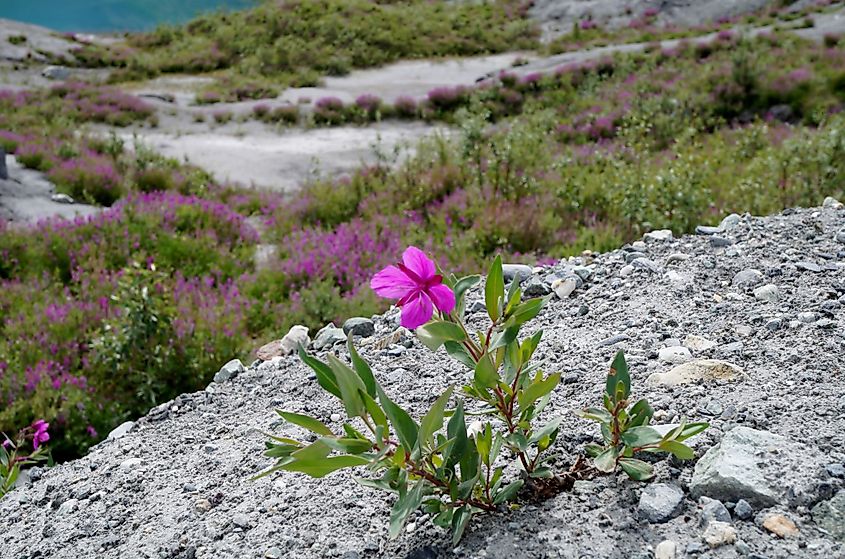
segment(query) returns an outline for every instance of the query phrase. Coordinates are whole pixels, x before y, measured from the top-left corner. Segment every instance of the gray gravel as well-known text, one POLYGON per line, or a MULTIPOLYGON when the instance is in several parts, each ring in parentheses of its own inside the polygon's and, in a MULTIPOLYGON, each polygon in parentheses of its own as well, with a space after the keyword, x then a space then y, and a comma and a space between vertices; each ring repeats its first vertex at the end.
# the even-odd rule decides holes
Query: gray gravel
MULTIPOLYGON (((770 432, 791 442, 756 457, 762 475, 786 490, 753 504, 721 489, 690 492, 696 463, 655 457, 656 480, 683 492, 677 515, 662 523, 650 523, 639 515, 641 497, 656 488, 621 476, 596 477, 542 503, 525 502, 518 510, 476 517, 457 549, 451 545, 449 535, 418 515, 396 542, 386 538, 391 497, 356 485, 348 473, 336 473, 318 481, 289 472, 251 482, 250 478, 272 463, 261 455, 265 432, 301 436, 299 429, 278 422, 273 410, 278 407, 312 414, 340 429, 342 407, 321 392, 307 369, 291 355, 252 365, 230 380, 162 405, 80 459, 39 473, 37 481, 13 491, 0 504, 0 558, 48 557, 253 558, 271 557, 312 558, 650 558, 660 543, 660 556, 768 559, 845 557, 841 522, 845 500, 840 467, 845 463, 845 383, 842 361, 845 344, 845 246, 833 238, 845 225, 845 210, 831 208, 792 210, 767 218, 744 217, 725 235, 736 242, 728 248, 714 248, 704 235, 636 245, 661 270, 635 269, 623 278, 618 274, 626 264, 624 249, 544 270, 539 278, 567 277, 575 264, 588 265, 589 279, 564 300, 556 298, 529 326, 546 330, 539 352, 548 370, 566 373, 547 412, 566 415, 558 443, 561 467, 598 434, 596 427, 570 412, 599 401, 608 363, 619 348, 627 352, 637 397, 648 396, 656 411, 656 423, 709 420, 713 427, 691 441, 698 458, 715 449, 725 434, 737 427, 770 432), (659 361, 659 349, 681 343, 696 358, 724 358, 746 371, 744 377, 728 381, 710 378, 683 385, 646 384, 649 374, 667 372, 676 365, 659 361), (781 292, 778 303, 758 301, 750 290, 731 284, 736 273, 755 268, 781 292), (775 513, 796 523, 799 535, 780 538, 762 526, 775 513), (789 469, 770 472, 768 460, 789 463, 789 469), (819 273, 797 267, 802 260, 817 263, 819 273), (783 321, 779 330, 765 328, 774 317, 783 321), (815 312, 815 321, 801 322, 798 314, 815 312)), ((418 416, 448 384, 466 381, 466 372, 441 354, 433 355, 399 329, 396 310, 374 319, 375 335, 358 342, 389 394, 418 416)), ((482 325, 483 312, 469 314, 482 325)), ((472 292, 470 309, 481 294, 472 292)), ((333 350, 345 354, 342 343, 333 350)))

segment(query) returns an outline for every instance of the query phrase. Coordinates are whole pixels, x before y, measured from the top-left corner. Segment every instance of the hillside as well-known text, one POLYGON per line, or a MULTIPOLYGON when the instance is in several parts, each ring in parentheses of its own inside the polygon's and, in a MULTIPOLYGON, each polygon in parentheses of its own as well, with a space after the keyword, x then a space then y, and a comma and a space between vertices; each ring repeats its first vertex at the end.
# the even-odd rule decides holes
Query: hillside
MULTIPOLYGON (((0 501, 1 557, 343 558, 536 557, 670 557, 833 558, 841 555, 845 539, 841 520, 845 514, 845 369, 845 208, 830 198, 823 208, 791 209, 768 218, 730 216, 718 228, 698 227, 699 234, 675 239, 659 233, 609 253, 575 258, 538 269, 529 281, 538 290, 579 263, 585 282, 569 299, 554 299, 530 325, 546 329, 539 351, 550 371, 562 371, 565 379, 552 398, 548 414, 567 414, 557 443, 564 468, 597 433, 597 428, 569 412, 599 401, 609 360, 618 349, 624 349, 631 365, 634 394, 651 399, 658 423, 707 419, 713 427, 693 440, 696 461, 657 460, 657 479, 650 486, 611 476, 576 483, 575 490, 538 502, 523 502, 520 510, 476 517, 460 545, 454 549, 447 534, 419 515, 396 542, 385 539, 390 501, 339 472, 317 481, 287 471, 255 481, 249 479, 272 463, 262 456, 264 432, 292 436, 296 428, 279 424, 274 407, 310 413, 338 430, 342 409, 319 389, 309 372, 294 356, 257 362, 230 380, 224 374, 202 391, 177 397, 93 448, 87 456, 49 470, 31 472, 34 481, 0 501), (677 363, 694 357, 723 359, 738 368, 727 378, 670 386, 665 374, 677 363), (723 477, 707 477, 721 465, 723 477)), ((447 384, 464 382, 458 366, 424 350, 412 333, 393 338, 401 344, 378 349, 379 341, 397 332, 396 309, 375 318, 375 334, 357 343, 390 395, 418 416, 447 384)), ((346 357, 344 344, 329 350, 346 357)), ((471 293, 469 309, 480 293, 471 293)))

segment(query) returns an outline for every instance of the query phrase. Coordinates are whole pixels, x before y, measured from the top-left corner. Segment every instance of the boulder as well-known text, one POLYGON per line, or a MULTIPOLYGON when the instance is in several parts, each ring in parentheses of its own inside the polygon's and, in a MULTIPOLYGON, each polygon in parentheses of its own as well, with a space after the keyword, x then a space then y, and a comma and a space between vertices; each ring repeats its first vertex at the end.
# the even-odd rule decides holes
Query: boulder
POLYGON ((354 336, 369 337, 375 334, 375 327, 374 323, 371 319, 362 317, 353 317, 345 321, 343 325, 343 331, 347 336, 352 335, 354 336))
POLYGON ((795 505, 812 503, 816 477, 825 464, 824 457, 814 449, 772 433, 739 426, 725 433, 721 442, 710 449, 697 463, 689 487, 691 495, 695 498, 705 496, 725 502, 736 502, 742 498, 757 509, 783 504, 795 505))
POLYGON ((213 380, 217 383, 225 382, 244 372, 245 368, 242 362, 238 359, 233 359, 224 365, 215 375, 213 380))
POLYGON ((828 532, 835 539, 841 542, 845 543, 845 490, 840 490, 832 499, 818 503, 812 510, 812 515, 813 519, 817 525, 828 532))
POLYGON ((644 487, 639 500, 638 509, 640 517, 651 523, 664 523, 678 515, 683 508, 684 494, 682 490, 676 486, 662 483, 653 483, 644 487))
POLYGON ((533 275, 533 270, 531 266, 519 264, 504 264, 502 267, 503 277, 506 282, 509 282, 516 278, 517 278, 520 283, 533 275))
POLYGON ((313 344, 315 350, 321 350, 332 347, 337 343, 344 342, 347 340, 347 335, 343 329, 336 327, 333 323, 329 323, 320 330, 316 335, 313 344))

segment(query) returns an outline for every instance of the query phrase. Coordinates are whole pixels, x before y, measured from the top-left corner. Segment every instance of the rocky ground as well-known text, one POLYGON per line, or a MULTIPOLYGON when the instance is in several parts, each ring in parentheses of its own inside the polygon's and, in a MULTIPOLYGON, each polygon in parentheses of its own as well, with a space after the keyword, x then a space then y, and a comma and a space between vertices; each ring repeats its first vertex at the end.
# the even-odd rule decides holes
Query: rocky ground
MULTIPOLYGON (((547 413, 566 416, 557 445, 562 469, 599 433, 596 426, 576 417, 572 411, 599 402, 609 361, 617 350, 624 349, 631 365, 635 397, 648 397, 656 410, 656 423, 668 424, 684 418, 711 421, 712 428, 692 440, 697 460, 658 459, 653 483, 632 482, 622 475, 596 478, 543 502, 523 502, 520 510, 477 516, 459 546, 451 546, 449 535, 419 514, 396 542, 386 538, 391 497, 359 486, 343 471, 319 480, 285 472, 257 480, 250 479, 272 463, 261 455, 266 432, 301 436, 296 428, 279 423, 274 408, 311 413, 340 429, 342 406, 319 389, 313 376, 295 357, 266 355, 248 368, 230 363, 203 392, 183 395, 118 430, 85 457, 49 470, 32 470, 31 480, 0 501, 0 555, 4 558, 88 557, 213 558, 571 558, 845 558, 845 208, 829 198, 823 208, 795 209, 765 219, 738 215, 679 240, 660 232, 616 251, 534 270, 524 287, 533 294, 549 292, 554 280, 572 277, 578 288, 563 298, 556 297, 528 327, 546 329, 539 351, 548 369, 565 373, 547 413)), ((391 396, 419 416, 447 384, 466 382, 464 370, 441 354, 433 355, 400 328, 395 310, 357 323, 358 345, 391 396)), ((312 344, 311 353, 346 355, 342 330, 324 329, 312 344)), ((471 322, 484 323, 483 312, 471 312, 471 322)), ((477 291, 471 295, 469 309, 479 308, 477 291)))

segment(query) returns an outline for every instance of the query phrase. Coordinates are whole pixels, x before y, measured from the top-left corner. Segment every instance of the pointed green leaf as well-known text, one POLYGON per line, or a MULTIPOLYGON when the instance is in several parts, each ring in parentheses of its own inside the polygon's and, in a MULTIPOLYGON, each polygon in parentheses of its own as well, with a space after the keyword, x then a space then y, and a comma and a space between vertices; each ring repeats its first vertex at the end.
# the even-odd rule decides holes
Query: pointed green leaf
POLYGON ((501 317, 501 308, 503 304, 504 296, 504 284, 501 255, 497 255, 494 260, 488 272, 485 287, 485 302, 488 313, 492 321, 495 322, 501 317))
POLYGON ((365 392, 360 392, 363 401, 366 409, 369 414, 373 419, 376 425, 382 425, 387 431, 388 427, 388 422, 385 414, 374 399, 370 395, 365 392))
POLYGON ((300 345, 298 349, 298 353, 301 360, 315 372, 319 384, 322 388, 340 399, 343 399, 334 374, 329 366, 310 356, 306 353, 304 348, 300 345))
POLYGON ((691 448, 684 444, 675 440, 670 440, 668 441, 662 441, 659 446, 660 449, 671 453, 678 458, 684 460, 689 460, 695 458, 695 453, 691 448))
POLYGON ((467 291, 479 283, 482 278, 478 275, 474 275, 468 276, 462 278, 456 282, 453 290, 455 294, 456 301, 461 299, 467 291))
POLYGON ((607 378, 606 389, 608 395, 616 402, 620 400, 618 396, 621 388, 622 399, 627 399, 630 393, 630 385, 631 381, 628 368, 623 351, 620 350, 616 355, 612 364, 607 378))
POLYGON ((619 452, 617 447, 608 447, 594 458, 594 464, 597 469, 602 472, 607 473, 613 472, 616 466, 616 461, 619 456, 619 452))
POLYGON ((601 408, 587 408, 587 409, 576 412, 580 417, 601 423, 610 423, 613 419, 610 413, 601 408))
POLYGON ((453 386, 449 386, 434 403, 427 414, 423 417, 421 421, 417 443, 421 450, 424 445, 428 444, 433 435, 443 426, 443 420, 446 406, 453 390, 453 386))
POLYGON ((415 447, 419 431, 419 427, 403 409, 391 401, 378 384, 377 389, 379 400, 403 447, 409 452, 415 447))
POLYGON ((443 457, 446 470, 451 470, 461 459, 466 451, 468 439, 464 416, 463 403, 463 399, 458 399, 457 405, 447 425, 447 437, 454 441, 443 457))
POLYGON ((657 430, 649 426, 641 426, 637 427, 632 427, 627 429, 620 435, 623 442, 628 446, 634 448, 643 447, 649 445, 655 444, 661 441, 663 437, 657 430))
POLYGON ((533 444, 548 436, 553 436, 554 431, 557 431, 564 418, 563 416, 554 419, 532 434, 529 442, 533 444))
POLYGON ((372 398, 376 398, 376 388, 375 390, 376 381, 372 371, 368 363, 360 357, 353 343, 352 336, 349 336, 347 340, 347 344, 350 354, 352 363, 355 370, 365 385, 367 394, 372 398))
POLYGON ((425 324, 417 328, 415 332, 419 340, 431 351, 435 351, 447 341, 454 341, 459 342, 467 339, 465 330, 459 325, 451 322, 437 320, 425 324))
POLYGON ((473 513, 472 507, 463 506, 456 509, 453 514, 452 521, 452 531, 453 535, 452 539, 453 545, 457 545, 460 541, 469 522, 473 513))
POLYGON ((516 306, 513 310, 505 324, 506 327, 510 327, 519 326, 536 317, 549 300, 551 296, 532 299, 516 306))
POLYGON ((280 470, 300 472, 315 478, 320 478, 339 469, 365 465, 369 463, 369 459, 359 456, 355 456, 346 455, 342 456, 336 456, 317 459, 301 459, 297 458, 279 467, 280 470))
POLYGON ((474 370, 476 364, 472 357, 463 345, 454 341, 448 341, 444 343, 444 347, 448 354, 457 361, 463 364, 470 369, 474 370))
POLYGON ((524 481, 520 479, 511 483, 498 492, 494 498, 494 504, 500 504, 510 500, 516 495, 523 485, 524 481))
POLYGON ((329 428, 321 422, 309 416, 282 410, 275 410, 279 415, 287 421, 320 435, 332 436, 333 434, 329 428))
POLYGON ((554 390, 560 382, 561 376, 560 372, 544 378, 536 379, 523 391, 519 395, 519 405, 521 409, 527 407, 532 404, 538 399, 554 390))
POLYGON ((412 489, 399 498, 391 509, 389 534, 391 539, 395 539, 400 534, 402 529, 407 521, 409 515, 419 507, 422 501, 425 480, 419 479, 412 489))
POLYGON ((361 417, 365 415, 366 411, 364 403, 359 391, 366 392, 367 390, 363 382, 356 372, 333 355, 329 354, 328 357, 329 365, 334 373, 341 393, 341 397, 349 417, 361 417))
POLYGON ((475 368, 474 380, 477 387, 482 388, 493 388, 498 384, 499 376, 490 354, 488 353, 481 357, 475 368))
POLYGON ((644 481, 654 476, 653 467, 649 464, 640 460, 632 458, 619 458, 619 464, 623 471, 632 479, 639 481, 644 481))
POLYGON ((631 408, 629 414, 631 418, 630 426, 634 427, 648 425, 654 413, 654 411, 646 399, 641 399, 631 408))

